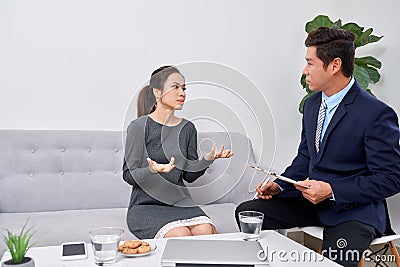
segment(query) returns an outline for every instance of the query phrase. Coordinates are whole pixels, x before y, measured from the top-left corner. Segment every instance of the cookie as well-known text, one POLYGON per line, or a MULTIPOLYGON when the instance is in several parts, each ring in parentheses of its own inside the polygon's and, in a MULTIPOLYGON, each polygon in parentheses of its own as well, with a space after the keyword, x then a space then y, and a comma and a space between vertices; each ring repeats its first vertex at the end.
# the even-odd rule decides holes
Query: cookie
POLYGON ((132 240, 128 240, 123 243, 123 247, 127 247, 125 248, 129 247, 129 245, 133 244, 133 241, 132 240))
POLYGON ((150 246, 140 246, 137 250, 138 253, 140 254, 150 252, 151 250, 150 246))
POLYGON ((133 241, 133 243, 132 247, 129 248, 134 248, 135 249, 141 246, 142 245, 142 241, 138 240, 137 240, 133 241))
POLYGON ((123 249, 122 253, 127 254, 137 254, 138 252, 138 250, 136 249, 124 248, 124 251, 123 249))
POLYGON ((142 242, 143 241, 137 240, 128 240, 127 242, 126 240, 123 246, 126 247, 133 249, 135 249, 141 246, 142 242))

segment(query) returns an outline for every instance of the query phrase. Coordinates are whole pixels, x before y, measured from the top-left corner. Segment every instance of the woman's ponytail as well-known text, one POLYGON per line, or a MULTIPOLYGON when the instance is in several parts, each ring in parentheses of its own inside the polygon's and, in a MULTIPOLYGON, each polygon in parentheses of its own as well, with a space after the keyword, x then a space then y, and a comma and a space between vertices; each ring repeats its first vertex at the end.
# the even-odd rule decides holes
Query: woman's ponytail
POLYGON ((148 84, 147 86, 143 87, 139 93, 137 101, 137 117, 139 117, 150 114, 151 113, 155 110, 156 106, 156 99, 152 89, 148 84))

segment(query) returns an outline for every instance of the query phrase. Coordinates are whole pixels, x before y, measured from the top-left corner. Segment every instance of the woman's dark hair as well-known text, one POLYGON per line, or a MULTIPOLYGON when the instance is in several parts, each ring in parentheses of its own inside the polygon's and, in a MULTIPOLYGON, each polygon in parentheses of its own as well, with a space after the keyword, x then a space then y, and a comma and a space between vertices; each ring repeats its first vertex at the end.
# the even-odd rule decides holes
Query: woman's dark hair
POLYGON ((176 73, 182 74, 177 68, 173 66, 163 66, 152 72, 149 84, 142 88, 138 95, 137 104, 137 118, 152 113, 156 108, 157 100, 153 92, 153 87, 162 91, 164 86, 165 82, 171 74, 176 73))
POLYGON ((348 77, 352 76, 354 68, 355 47, 354 45, 355 35, 351 32, 342 29, 336 28, 320 27, 315 30, 309 33, 308 37, 306 38, 305 43, 306 47, 316 46, 316 51, 317 57, 323 62, 325 71, 330 63, 336 58, 340 58, 342 61, 342 66, 341 70, 344 76, 348 77))

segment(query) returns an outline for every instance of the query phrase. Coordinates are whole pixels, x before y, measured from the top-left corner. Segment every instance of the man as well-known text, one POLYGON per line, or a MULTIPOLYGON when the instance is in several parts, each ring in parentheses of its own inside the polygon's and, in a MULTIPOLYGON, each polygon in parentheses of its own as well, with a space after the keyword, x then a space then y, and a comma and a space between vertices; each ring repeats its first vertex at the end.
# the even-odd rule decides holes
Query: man
POLYGON ((277 180, 257 187, 258 199, 242 203, 236 210, 236 216, 242 210, 256 210, 264 213, 263 229, 280 229, 307 226, 324 226, 323 245, 324 256, 329 256, 338 263, 348 266, 356 266, 363 252, 376 237, 392 232, 387 214, 385 198, 400 192, 400 163, 398 118, 394 110, 359 87, 352 75, 354 67, 354 35, 350 32, 335 28, 321 27, 309 34, 305 42, 307 48, 306 59, 307 63, 303 71, 310 89, 316 92, 304 103, 301 140, 296 157, 282 175, 298 181, 307 188, 277 180), (345 255, 348 250, 357 250, 360 257, 353 259, 345 255), (344 239, 348 242, 345 248, 337 241, 344 239))

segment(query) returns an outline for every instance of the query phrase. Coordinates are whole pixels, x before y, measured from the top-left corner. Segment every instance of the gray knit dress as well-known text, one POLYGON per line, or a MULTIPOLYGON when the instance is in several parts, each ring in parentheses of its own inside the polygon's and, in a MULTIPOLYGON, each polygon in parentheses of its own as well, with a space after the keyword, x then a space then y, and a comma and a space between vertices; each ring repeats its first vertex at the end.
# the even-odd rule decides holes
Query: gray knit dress
POLYGON ((125 155, 123 167, 123 179, 132 186, 131 198, 127 214, 127 223, 131 232, 140 239, 154 238, 157 232, 165 225, 173 221, 189 219, 200 216, 206 216, 203 210, 194 204, 187 189, 182 181, 192 182, 201 176, 212 162, 204 159, 198 160, 197 147, 197 132, 195 126, 190 122, 184 119, 176 126, 166 126, 156 122, 148 116, 142 116, 131 122, 127 130, 125 149, 125 155), (165 164, 170 162, 171 157, 175 157, 175 167, 170 173, 153 173, 149 170, 147 157, 159 163, 165 164))

